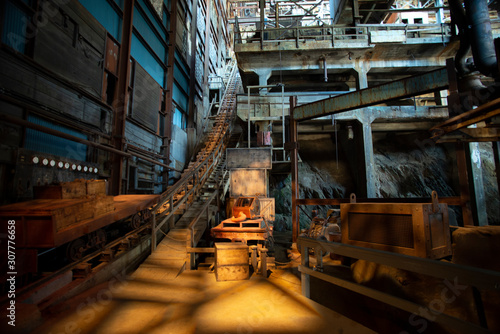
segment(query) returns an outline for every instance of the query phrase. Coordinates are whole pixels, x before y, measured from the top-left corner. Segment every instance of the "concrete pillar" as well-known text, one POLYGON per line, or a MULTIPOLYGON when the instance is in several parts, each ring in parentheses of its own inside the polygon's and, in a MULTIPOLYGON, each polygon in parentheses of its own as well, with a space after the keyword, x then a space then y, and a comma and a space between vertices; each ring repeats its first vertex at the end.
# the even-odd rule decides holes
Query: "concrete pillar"
POLYGON ((368 198, 376 198, 377 196, 376 185, 375 180, 376 176, 376 172, 374 160, 373 140, 371 124, 374 120, 374 116, 364 113, 366 112, 362 111, 358 114, 358 119, 362 126, 363 141, 364 151, 365 171, 366 177, 366 192, 368 198))
POLYGON ((488 220, 486 208, 486 201, 484 189, 484 185, 482 171, 482 165, 479 147, 479 143, 469 143, 470 155, 470 165, 472 177, 474 196, 474 204, 477 223, 480 226, 488 225, 488 220))
POLYGON ((500 192, 500 142, 498 141, 496 142, 492 142, 492 146, 494 157, 495 165, 496 169, 497 185, 499 194, 500 192))
MULTIPOLYGON (((440 8, 436 13, 436 23, 439 24, 443 24, 444 22, 444 9, 440 8)), ((444 5, 444 1, 442 0, 435 0, 435 6, 438 7, 443 7, 444 5)))
POLYGON ((368 84, 367 75, 370 68, 369 64, 367 62, 356 60, 355 64, 355 68, 354 68, 357 73, 357 89, 359 90, 363 89, 368 88, 368 84))
MULTIPOLYGON (((268 85, 268 79, 271 77, 272 71, 271 69, 259 69, 254 71, 259 77, 259 86, 264 86, 268 85)), ((268 91, 268 89, 267 88, 263 88, 259 90, 259 91, 261 95, 266 95, 268 91)))

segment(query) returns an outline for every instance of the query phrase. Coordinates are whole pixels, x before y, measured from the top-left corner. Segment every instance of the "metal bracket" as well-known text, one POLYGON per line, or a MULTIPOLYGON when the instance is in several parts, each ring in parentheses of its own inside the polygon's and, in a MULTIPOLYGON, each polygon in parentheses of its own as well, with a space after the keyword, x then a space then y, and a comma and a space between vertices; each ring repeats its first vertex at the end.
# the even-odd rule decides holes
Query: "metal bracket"
POLYGON ((433 190, 431 195, 432 203, 432 209, 433 213, 435 213, 439 212, 440 209, 439 204, 437 192, 434 190, 433 190))
POLYGON ((351 204, 355 204, 356 202, 356 195, 353 193, 351 193, 350 196, 350 202, 351 204))

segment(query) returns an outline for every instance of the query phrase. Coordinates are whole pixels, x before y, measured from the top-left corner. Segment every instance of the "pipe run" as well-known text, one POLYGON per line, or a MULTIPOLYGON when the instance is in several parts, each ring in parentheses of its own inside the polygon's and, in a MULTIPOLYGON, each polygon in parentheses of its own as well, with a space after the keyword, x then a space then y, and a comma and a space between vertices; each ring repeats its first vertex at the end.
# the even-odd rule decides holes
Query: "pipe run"
POLYGON ((114 148, 110 147, 81 138, 56 130, 21 119, 4 114, 0 114, 0 121, 6 122, 29 128, 62 138, 77 142, 88 146, 92 146, 97 148, 103 150, 129 158, 136 157, 142 160, 147 161, 165 168, 171 170, 182 172, 182 170, 178 170, 160 162, 155 160, 136 153, 132 153, 132 154, 118 150, 114 148))
POLYGON ((466 15, 461 0, 449 0, 449 5, 453 20, 458 28, 459 30, 460 45, 459 49, 456 54, 455 59, 455 66, 459 75, 464 76, 470 73, 470 69, 466 65, 466 58, 469 53, 471 49, 471 45, 470 40, 468 36, 468 31, 466 15))
POLYGON ((498 76, 499 70, 498 70, 496 54, 492 34, 487 0, 465 0, 466 17, 469 31, 469 39, 471 43, 473 56, 476 67, 481 73, 487 76, 494 77, 498 76))

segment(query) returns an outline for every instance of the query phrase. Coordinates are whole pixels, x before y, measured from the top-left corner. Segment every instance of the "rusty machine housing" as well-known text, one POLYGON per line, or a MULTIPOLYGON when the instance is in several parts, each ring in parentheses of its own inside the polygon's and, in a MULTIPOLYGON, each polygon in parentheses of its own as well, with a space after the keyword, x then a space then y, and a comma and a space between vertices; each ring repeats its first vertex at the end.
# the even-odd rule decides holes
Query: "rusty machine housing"
POLYGON ((241 241, 245 243, 250 240, 265 242, 272 238, 272 234, 274 217, 274 198, 267 197, 268 191, 268 182, 267 169, 272 169, 271 149, 267 148, 227 149, 227 166, 231 172, 231 188, 227 211, 231 213, 232 217, 223 221, 217 226, 211 229, 211 235, 216 239, 224 239, 234 241, 241 241))

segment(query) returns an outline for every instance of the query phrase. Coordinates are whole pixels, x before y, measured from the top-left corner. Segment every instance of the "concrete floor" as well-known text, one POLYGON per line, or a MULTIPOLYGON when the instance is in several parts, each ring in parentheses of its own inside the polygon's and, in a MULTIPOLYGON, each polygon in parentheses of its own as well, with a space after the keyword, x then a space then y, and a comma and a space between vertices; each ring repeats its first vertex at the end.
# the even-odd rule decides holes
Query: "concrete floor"
POLYGON ((175 278, 160 280, 130 277, 122 282, 113 280, 97 287, 61 305, 52 308, 45 323, 33 333, 177 333, 360 333, 373 333, 372 331, 300 295, 300 280, 287 270, 273 270, 268 280, 254 274, 249 280, 217 282, 214 274, 207 271, 187 271, 175 278))
MULTIPOLYGON (((295 249, 290 255, 291 261, 279 269, 268 270, 268 279, 252 273, 249 280, 217 282, 214 273, 207 270, 183 271, 186 255, 186 230, 177 230, 173 229, 161 242, 156 250, 131 274, 116 273, 114 278, 58 305, 54 305, 44 310, 41 318, 42 324, 32 332, 37 334, 84 333, 122 334, 143 333, 256 333, 268 334, 323 333, 373 333, 371 330, 301 295, 301 286, 297 268, 300 263, 300 255, 295 249)), ((285 261, 287 250, 282 248, 278 250, 283 256, 279 260, 285 261)))

